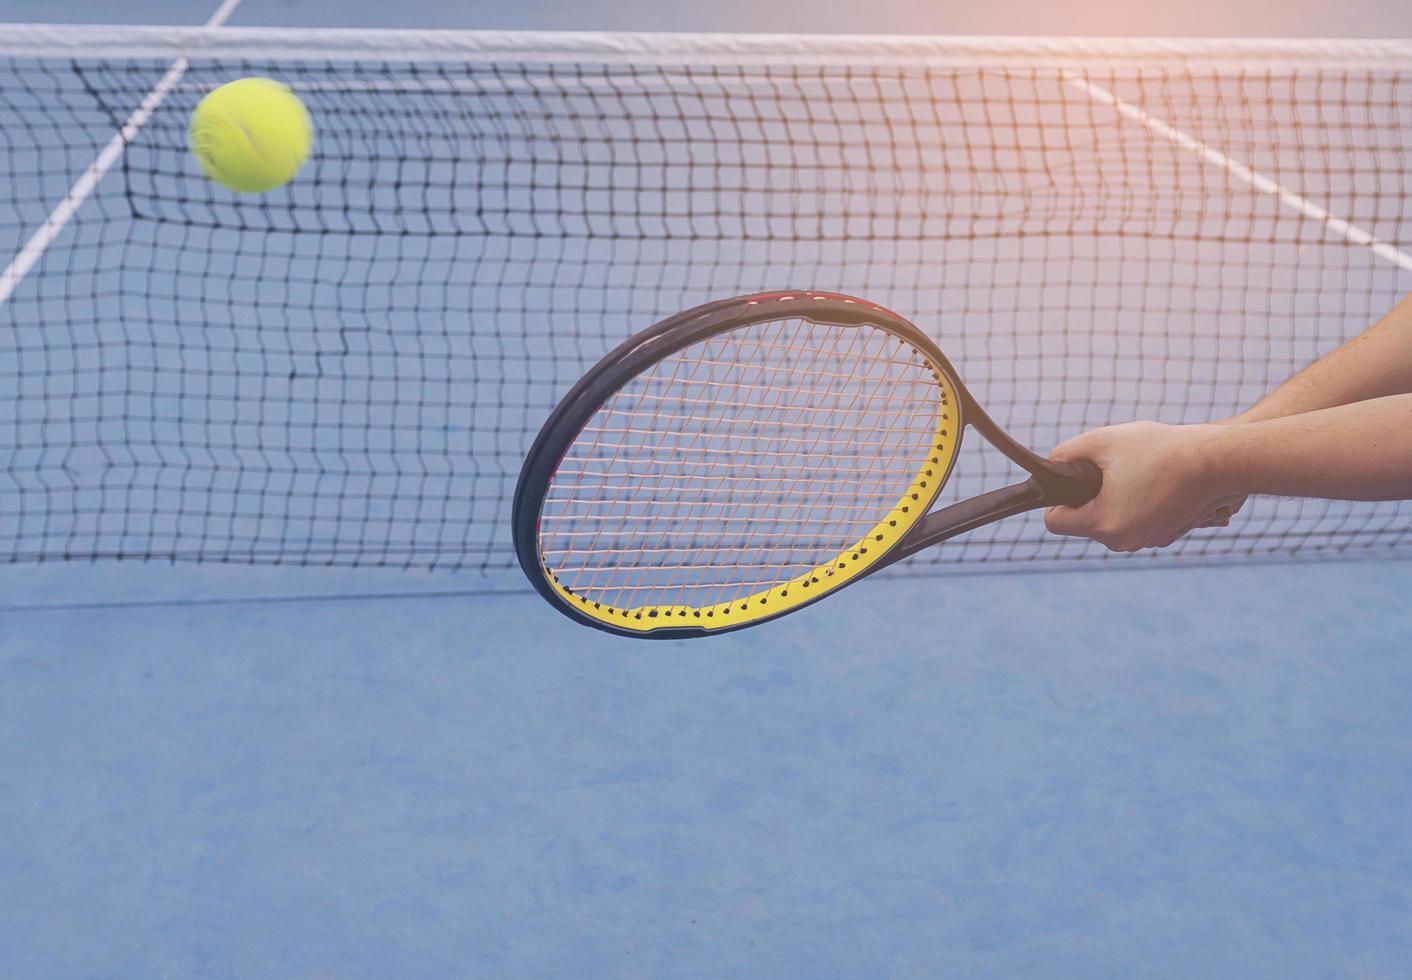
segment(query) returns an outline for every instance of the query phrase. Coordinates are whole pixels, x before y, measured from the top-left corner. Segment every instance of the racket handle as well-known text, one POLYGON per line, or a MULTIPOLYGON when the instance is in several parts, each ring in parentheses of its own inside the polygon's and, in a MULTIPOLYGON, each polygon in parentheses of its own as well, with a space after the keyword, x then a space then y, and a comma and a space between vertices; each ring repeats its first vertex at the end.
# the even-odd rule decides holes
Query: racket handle
POLYGON ((1086 460, 1070 462, 1049 461, 1045 473, 1035 475, 1045 489, 1049 504, 1077 507, 1087 503, 1098 495, 1103 483, 1102 472, 1096 464, 1086 460))

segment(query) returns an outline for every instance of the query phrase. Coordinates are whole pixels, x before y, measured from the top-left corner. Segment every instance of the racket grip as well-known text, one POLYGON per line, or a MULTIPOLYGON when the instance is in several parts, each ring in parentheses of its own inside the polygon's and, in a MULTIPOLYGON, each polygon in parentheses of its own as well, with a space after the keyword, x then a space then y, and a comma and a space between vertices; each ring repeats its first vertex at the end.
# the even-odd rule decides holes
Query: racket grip
POLYGON ((1077 507, 1087 503, 1098 495, 1103 483, 1102 472, 1096 464, 1086 460, 1070 462, 1049 462, 1043 483, 1050 504, 1077 507))

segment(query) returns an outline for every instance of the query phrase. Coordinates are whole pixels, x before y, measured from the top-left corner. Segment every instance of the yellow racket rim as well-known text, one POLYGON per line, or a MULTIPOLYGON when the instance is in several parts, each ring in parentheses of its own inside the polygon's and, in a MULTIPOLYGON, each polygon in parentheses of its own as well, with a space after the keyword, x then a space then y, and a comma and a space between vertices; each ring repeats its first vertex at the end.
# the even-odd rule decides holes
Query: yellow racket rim
MULTIPOLYGON (((540 551, 540 563, 546 582, 565 604, 584 617, 620 632, 648 634, 658 630, 687 628, 704 632, 733 629, 767 620, 814 601, 859 578, 894 548, 929 510, 950 473, 960 443, 962 422, 956 388, 945 370, 924 353, 904 341, 898 341, 926 369, 934 386, 935 416, 930 443, 918 449, 910 470, 914 475, 888 511, 875 524, 848 545, 801 574, 729 600, 702 604, 630 604, 609 602, 588 590, 571 588, 540 551)), ((866 325, 847 329, 878 329, 866 325)))

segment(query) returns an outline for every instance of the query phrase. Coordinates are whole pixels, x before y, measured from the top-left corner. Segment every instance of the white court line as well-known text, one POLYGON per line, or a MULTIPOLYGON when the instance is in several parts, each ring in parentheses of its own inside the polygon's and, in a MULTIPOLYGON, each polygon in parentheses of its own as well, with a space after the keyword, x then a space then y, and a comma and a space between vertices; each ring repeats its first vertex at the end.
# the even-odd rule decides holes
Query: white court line
MULTIPOLYGON (((93 191, 106 173, 121 156, 125 149, 188 69, 189 60, 180 56, 172 65, 71 188, 63 199, 0 275, 0 306, 5 303, 93 191)), ((207 28, 221 27, 242 0, 224 0, 206 23, 207 28)))
POLYGON ((1352 244, 1368 247, 1376 255, 1407 271, 1412 272, 1412 256, 1389 243, 1380 240, 1361 227, 1334 215, 1319 205, 1190 135, 1155 117, 1143 109, 1125 101, 1103 88, 1072 72, 1066 71, 1064 76, 1067 83, 1096 101, 1112 107, 1119 113, 1183 148, 1196 154, 1209 163, 1222 168, 1259 192, 1275 196, 1284 204, 1308 218, 1323 223, 1328 229, 1352 244))

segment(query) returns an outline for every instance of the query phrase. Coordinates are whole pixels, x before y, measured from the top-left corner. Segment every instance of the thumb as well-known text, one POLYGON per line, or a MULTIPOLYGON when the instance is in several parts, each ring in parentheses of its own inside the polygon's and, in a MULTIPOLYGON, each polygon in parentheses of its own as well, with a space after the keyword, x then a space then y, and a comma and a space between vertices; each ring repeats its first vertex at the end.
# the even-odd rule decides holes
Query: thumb
POLYGON ((1073 437, 1054 447, 1049 454, 1051 461, 1070 462, 1078 460, 1089 460, 1102 467, 1107 440, 1103 429, 1093 429, 1073 437))

